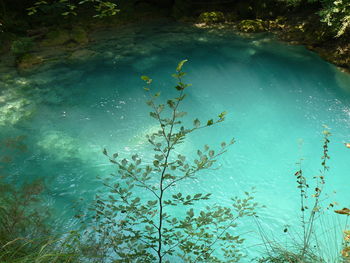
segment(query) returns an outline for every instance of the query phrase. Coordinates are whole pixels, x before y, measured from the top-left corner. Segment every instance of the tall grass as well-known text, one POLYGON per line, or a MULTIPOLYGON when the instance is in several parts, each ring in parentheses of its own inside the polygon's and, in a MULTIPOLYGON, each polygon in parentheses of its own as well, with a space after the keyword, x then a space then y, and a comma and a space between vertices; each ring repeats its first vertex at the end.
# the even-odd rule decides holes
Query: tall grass
POLYGON ((321 162, 321 169, 318 175, 313 177, 313 181, 309 185, 309 180, 304 174, 302 163, 303 158, 297 163, 298 168, 294 175, 296 180, 300 203, 300 228, 296 230, 289 227, 285 227, 286 241, 283 241, 270 236, 266 231, 259 219, 256 219, 260 235, 264 244, 265 250, 265 256, 257 260, 262 263, 338 263, 345 262, 340 252, 344 249, 344 242, 342 242, 342 231, 347 228, 347 222, 336 216, 333 210, 334 204, 324 205, 326 198, 324 191, 329 168, 328 163, 329 157, 329 146, 331 134, 326 126, 323 135, 323 140, 321 162))

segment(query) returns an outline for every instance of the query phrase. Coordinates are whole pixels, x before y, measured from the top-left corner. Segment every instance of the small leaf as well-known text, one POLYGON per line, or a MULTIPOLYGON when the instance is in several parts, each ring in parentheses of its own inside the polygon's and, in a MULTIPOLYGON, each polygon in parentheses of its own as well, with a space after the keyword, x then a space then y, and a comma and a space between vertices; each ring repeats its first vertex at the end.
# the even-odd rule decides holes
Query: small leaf
POLYGON ((193 124, 196 128, 200 127, 200 123, 201 124, 199 120, 197 119, 195 119, 193 123, 193 124))
POLYGON ((141 79, 145 81, 149 81, 151 79, 147 76, 141 76, 141 79))
POLYGON ((107 156, 108 154, 106 149, 104 147, 103 152, 103 154, 107 156))
POLYGON ((171 100, 168 100, 167 103, 170 108, 174 108, 175 107, 175 103, 171 100))
POLYGON ((151 79, 147 76, 141 76, 141 79, 145 81, 147 84, 151 84, 152 80, 153 79, 151 79))
POLYGON ((227 112, 225 111, 221 113, 217 116, 221 119, 223 119, 227 114, 227 112))
POLYGON ((195 194, 194 197, 196 199, 201 197, 202 195, 200 192, 199 194, 195 194))
POLYGON ((157 114, 153 112, 150 112, 150 116, 156 119, 158 118, 157 114))
POLYGON ((181 71, 183 66, 188 60, 186 59, 187 60, 182 60, 178 65, 176 69, 177 72, 180 72, 181 71))
POLYGON ((211 120, 208 120, 207 125, 208 126, 214 125, 213 124, 213 119, 209 119, 211 120))
POLYGON ((175 118, 180 118, 186 115, 188 113, 186 112, 178 112, 175 114, 175 118))

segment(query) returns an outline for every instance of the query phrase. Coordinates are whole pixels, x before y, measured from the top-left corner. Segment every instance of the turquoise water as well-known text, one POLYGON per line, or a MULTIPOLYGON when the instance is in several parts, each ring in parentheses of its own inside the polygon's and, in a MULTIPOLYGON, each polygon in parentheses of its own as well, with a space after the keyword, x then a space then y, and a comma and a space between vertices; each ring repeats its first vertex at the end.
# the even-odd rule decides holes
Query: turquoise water
MULTIPOLYGON (((186 143, 177 150, 189 156, 205 144, 215 146, 234 137, 237 143, 219 160, 220 169, 202 173, 195 182, 189 181, 183 183, 178 189, 193 192, 211 192, 216 202, 223 205, 230 203, 230 198, 256 186, 256 200, 267 207, 258 213, 266 231, 278 238, 285 239, 283 231, 285 225, 297 226, 299 218, 298 206, 299 202, 294 173, 298 168, 295 163, 302 157, 304 173, 311 178, 317 174, 321 167, 323 125, 328 125, 332 134, 329 153, 331 157, 326 190, 330 195, 325 203, 338 202, 340 208, 349 206, 349 177, 350 151, 342 143, 350 141, 350 76, 340 71, 304 48, 279 42, 268 35, 239 36, 230 31, 213 32, 177 26, 158 27, 152 26, 141 29, 129 27, 119 31, 96 32, 93 36, 95 43, 88 48, 98 52, 96 56, 80 63, 64 62, 30 75, 16 76, 14 82, 5 79, 1 82, 0 107, 3 113, 0 119, 0 135, 4 142, 8 137, 23 136, 17 139, 27 146, 27 151, 3 149, 3 153, 12 157, 11 161, 3 161, 2 173, 17 182, 29 181, 35 178, 44 177, 48 187, 44 200, 54 208, 57 221, 64 221, 67 228, 74 226, 72 204, 81 197, 90 201, 101 186, 97 176, 106 177, 113 169, 101 152, 104 147, 125 156, 137 152, 146 159, 150 152, 144 135, 157 130, 157 124, 149 116, 141 75, 150 75, 154 81, 154 88, 161 92, 160 100, 170 98, 176 94, 173 86, 175 82, 171 77, 178 62, 183 59, 189 60, 184 69, 188 74, 185 81, 193 85, 188 91, 182 108, 189 113, 186 119, 190 126, 196 117, 206 121, 224 110, 228 112, 227 121, 189 137, 186 143)), ((243 221, 241 231, 247 238, 247 253, 252 257, 264 250, 252 220, 243 221)))

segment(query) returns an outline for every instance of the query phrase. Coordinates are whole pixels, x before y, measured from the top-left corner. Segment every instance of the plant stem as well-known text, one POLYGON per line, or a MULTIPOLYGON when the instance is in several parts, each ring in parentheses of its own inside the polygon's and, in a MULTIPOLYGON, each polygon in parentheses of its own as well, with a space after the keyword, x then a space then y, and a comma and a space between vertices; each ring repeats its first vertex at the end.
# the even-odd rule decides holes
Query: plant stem
MULTIPOLYGON (((161 174, 160 183, 160 192, 158 200, 159 200, 159 215, 158 236, 158 250, 157 248, 158 262, 162 263, 162 260, 165 254, 162 255, 162 241, 163 243, 162 236, 163 219, 163 198, 164 192, 167 188, 163 187, 165 173, 167 169, 168 165, 168 160, 172 149, 173 149, 174 144, 175 143, 171 144, 171 140, 174 126, 176 117, 176 112, 180 102, 180 100, 178 100, 175 107, 174 108, 172 114, 172 118, 169 133, 167 134, 165 133, 163 128, 163 136, 165 136, 165 139, 167 143, 167 149, 164 163, 163 164, 163 169, 161 174)), ((157 113, 157 117, 160 123, 161 124, 162 124, 160 115, 161 114, 157 113)), ((182 83, 181 80, 180 76, 178 79, 181 86, 182 83)), ((181 90, 180 94, 180 98, 183 94, 183 90, 181 90)))

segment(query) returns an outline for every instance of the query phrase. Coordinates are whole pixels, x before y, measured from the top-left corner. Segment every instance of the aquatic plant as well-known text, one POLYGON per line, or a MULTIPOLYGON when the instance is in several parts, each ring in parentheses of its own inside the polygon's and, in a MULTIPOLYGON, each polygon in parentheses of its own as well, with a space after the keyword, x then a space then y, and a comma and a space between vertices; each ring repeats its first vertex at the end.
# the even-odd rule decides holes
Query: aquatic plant
POLYGON ((105 257, 114 262, 175 262, 180 258, 185 262, 239 262, 243 255, 240 251, 240 247, 244 240, 236 231, 239 217, 255 215, 254 209, 258 205, 253 202, 253 198, 247 191, 244 198, 232 197, 232 207, 223 206, 208 201, 211 197, 211 193, 199 193, 191 194, 180 185, 186 180, 195 183, 199 173, 213 168, 219 156, 225 153, 234 142, 232 139, 229 143, 222 142, 219 150, 215 151, 206 144, 203 150, 197 150, 198 157, 192 162, 185 156, 177 151, 179 145, 185 142, 188 135, 220 123, 225 120, 226 112, 220 113, 216 119, 211 119, 202 124, 198 118, 193 121, 193 127, 187 128, 183 126, 181 118, 187 113, 180 111, 180 105, 186 96, 185 91, 190 85, 183 83, 183 77, 187 74, 181 70, 186 60, 180 62, 173 77, 177 79, 176 89, 179 95, 175 98, 167 100, 166 104, 157 104, 156 100, 161 93, 151 94, 152 79, 146 76, 141 76, 147 85, 145 89, 149 96, 147 103, 151 108, 150 116, 155 119, 158 124, 158 130, 148 135, 147 139, 153 150, 151 162, 143 161, 138 154, 132 155, 131 159, 122 159, 118 157, 118 153, 110 154, 105 148, 103 152, 117 168, 117 174, 112 174, 104 183, 106 191, 97 196, 94 208, 94 218, 93 233, 100 246, 100 256, 105 257))

